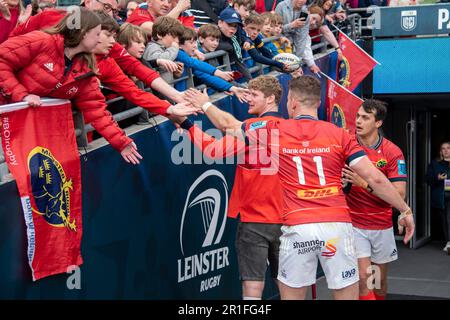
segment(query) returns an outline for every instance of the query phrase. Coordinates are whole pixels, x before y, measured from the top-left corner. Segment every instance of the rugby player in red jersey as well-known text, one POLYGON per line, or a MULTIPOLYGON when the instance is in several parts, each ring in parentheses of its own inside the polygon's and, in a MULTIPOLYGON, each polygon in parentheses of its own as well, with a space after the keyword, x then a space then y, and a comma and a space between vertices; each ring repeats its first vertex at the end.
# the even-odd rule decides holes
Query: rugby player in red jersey
MULTIPOLYGON (((349 189, 346 198, 350 211, 354 232, 356 251, 360 275, 360 300, 384 300, 387 290, 387 275, 388 263, 394 261, 398 258, 392 222, 392 206, 374 195, 370 185, 351 169, 347 167, 343 169, 343 182, 348 183, 349 189), (368 280, 372 278, 372 264, 378 267, 375 274, 379 279, 379 287, 373 287, 373 284, 368 284, 368 280)), ((372 163, 389 179, 401 197, 405 198, 407 177, 405 160, 401 150, 393 143, 382 136, 380 130, 387 112, 386 105, 381 101, 369 99, 365 101, 358 111, 356 117, 356 137, 359 144, 363 149, 372 163)))
MULTIPOLYGON (((278 273, 278 260, 282 221, 280 216, 282 195, 279 179, 275 172, 269 173, 271 164, 260 160, 261 155, 270 160, 267 154, 253 148, 257 143, 247 143, 233 136, 226 135, 221 139, 217 139, 205 133, 197 126, 187 120, 180 124, 182 128, 189 130, 191 141, 208 157, 214 159, 220 159, 236 155, 240 155, 236 169, 235 178, 228 208, 228 217, 240 219, 238 226, 236 238, 236 250, 244 300, 260 300, 264 289, 266 272, 269 263, 272 278, 276 280, 278 273), (260 174, 266 169, 266 174, 260 174)), ((248 85, 249 93, 247 97, 249 108, 248 113, 258 117, 248 119, 242 123, 244 130, 253 124, 266 120, 275 120, 283 117, 278 112, 278 107, 282 94, 282 89, 278 80, 272 76, 260 76, 251 80, 248 85)), ((203 95, 196 96, 195 101, 200 106, 208 102, 209 98, 205 91, 203 95)), ((211 104, 207 115, 227 114, 211 104)), ((218 129, 224 129, 227 124, 216 121, 217 117, 211 119, 218 129)), ((186 98, 190 96, 188 91, 186 98)))
MULTIPOLYGON (((321 89, 319 81, 311 76, 302 76, 289 82, 288 102, 289 120, 269 120, 251 124, 244 132, 246 139, 266 129, 268 138, 276 132, 278 139, 260 142, 267 144, 271 152, 278 154, 279 164, 278 174, 283 191, 283 223, 280 250, 278 277, 281 299, 305 299, 307 288, 316 282, 317 265, 319 260, 326 276, 328 287, 333 290, 334 299, 358 299, 358 266, 354 248, 353 230, 349 211, 341 185, 341 171, 346 163, 371 186, 377 196, 389 203, 400 211, 399 225, 406 227, 405 242, 410 240, 414 232, 414 223, 411 210, 385 176, 375 168, 354 139, 348 133, 332 124, 317 119, 317 111, 320 105, 321 89)), ((228 114, 224 121, 230 124, 227 128, 239 130, 243 124, 228 114)), ((201 108, 210 116, 209 109, 206 104, 201 108)))

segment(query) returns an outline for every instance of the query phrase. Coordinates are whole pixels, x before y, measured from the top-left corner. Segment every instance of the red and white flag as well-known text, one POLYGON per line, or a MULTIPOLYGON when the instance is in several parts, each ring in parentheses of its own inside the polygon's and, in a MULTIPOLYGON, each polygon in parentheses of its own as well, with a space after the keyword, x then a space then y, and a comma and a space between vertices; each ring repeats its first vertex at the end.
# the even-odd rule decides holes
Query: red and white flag
POLYGON ((356 113, 364 101, 346 89, 330 78, 328 78, 327 87, 327 108, 329 121, 353 134, 355 133, 355 127, 356 113))
POLYGON ((20 196, 27 230, 28 244, 27 256, 34 280, 60 273, 66 273, 69 267, 82 264, 80 248, 82 234, 81 175, 79 156, 77 148, 70 100, 42 99, 43 107, 28 107, 23 103, 0 106, 0 124, 2 145, 8 167, 16 181, 20 196))
POLYGON ((339 44, 342 51, 342 60, 339 61, 337 73, 338 77, 338 82, 343 86, 352 92, 357 87, 372 70, 378 62, 374 59, 346 35, 342 32, 339 32, 339 44))

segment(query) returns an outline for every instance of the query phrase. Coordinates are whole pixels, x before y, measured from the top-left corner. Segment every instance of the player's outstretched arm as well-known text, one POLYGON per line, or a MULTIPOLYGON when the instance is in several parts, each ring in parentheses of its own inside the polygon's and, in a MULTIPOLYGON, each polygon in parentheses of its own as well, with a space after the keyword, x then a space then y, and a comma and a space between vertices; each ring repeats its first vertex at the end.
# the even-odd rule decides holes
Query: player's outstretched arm
POLYGON ((399 218, 399 232, 403 233, 403 227, 406 227, 406 231, 404 239, 405 244, 411 239, 414 233, 415 226, 413 216, 411 210, 402 198, 402 197, 396 189, 384 175, 383 173, 376 169, 369 159, 365 156, 350 163, 350 167, 363 179, 367 182, 373 191, 374 194, 394 207, 399 210, 401 214, 399 218))
POLYGON ((211 121, 215 127, 224 132, 231 135, 237 136, 242 138, 242 134, 241 130, 242 122, 236 119, 233 115, 218 108, 209 102, 209 97, 206 89, 202 92, 192 88, 185 92, 185 99, 191 103, 196 108, 203 111, 211 121))

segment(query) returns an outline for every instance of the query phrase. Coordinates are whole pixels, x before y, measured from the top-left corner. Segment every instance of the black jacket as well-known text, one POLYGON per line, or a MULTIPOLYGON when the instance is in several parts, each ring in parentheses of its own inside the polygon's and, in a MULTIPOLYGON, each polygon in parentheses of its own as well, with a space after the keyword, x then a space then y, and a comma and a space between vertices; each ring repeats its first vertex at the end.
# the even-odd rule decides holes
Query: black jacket
POLYGON ((433 160, 428 167, 426 178, 427 182, 431 188, 431 207, 443 209, 445 208, 445 203, 444 198, 445 194, 444 187, 444 180, 438 180, 438 174, 446 172, 450 180, 450 173, 449 162, 441 160, 439 161, 433 160))

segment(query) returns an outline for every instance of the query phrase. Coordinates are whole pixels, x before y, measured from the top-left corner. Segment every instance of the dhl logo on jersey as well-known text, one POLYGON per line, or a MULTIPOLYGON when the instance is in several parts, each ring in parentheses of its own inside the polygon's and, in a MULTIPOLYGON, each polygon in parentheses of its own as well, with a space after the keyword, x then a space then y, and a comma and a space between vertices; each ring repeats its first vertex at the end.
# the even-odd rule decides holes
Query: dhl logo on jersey
POLYGON ((338 195, 339 192, 338 187, 334 186, 332 187, 323 188, 319 189, 315 189, 299 190, 297 192, 297 196, 302 199, 308 199, 323 198, 338 195))

